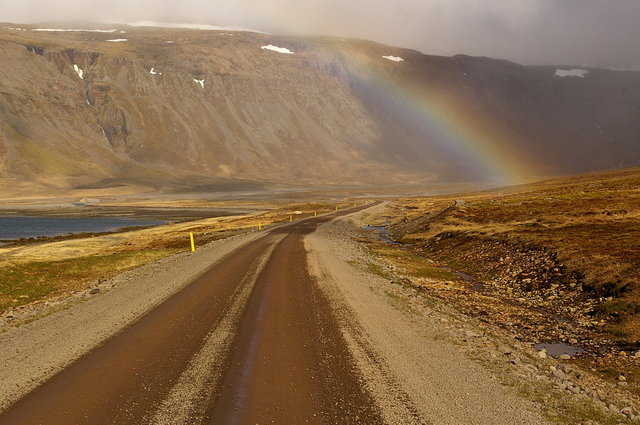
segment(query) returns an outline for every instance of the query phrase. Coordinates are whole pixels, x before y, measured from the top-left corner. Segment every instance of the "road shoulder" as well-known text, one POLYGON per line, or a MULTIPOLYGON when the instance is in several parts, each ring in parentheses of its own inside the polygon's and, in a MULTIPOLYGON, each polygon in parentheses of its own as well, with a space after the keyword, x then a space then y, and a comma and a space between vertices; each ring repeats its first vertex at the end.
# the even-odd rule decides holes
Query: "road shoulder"
POLYGON ((486 340, 488 344, 498 344, 451 311, 445 311, 407 291, 399 285, 390 285, 388 280, 355 266, 368 262, 366 255, 353 239, 352 227, 343 218, 324 225, 305 239, 311 271, 321 286, 330 296, 343 325, 343 331, 362 372, 385 415, 388 423, 489 424, 548 424, 541 410, 536 404, 517 395, 515 389, 502 384, 496 374, 470 358, 464 340, 486 340))

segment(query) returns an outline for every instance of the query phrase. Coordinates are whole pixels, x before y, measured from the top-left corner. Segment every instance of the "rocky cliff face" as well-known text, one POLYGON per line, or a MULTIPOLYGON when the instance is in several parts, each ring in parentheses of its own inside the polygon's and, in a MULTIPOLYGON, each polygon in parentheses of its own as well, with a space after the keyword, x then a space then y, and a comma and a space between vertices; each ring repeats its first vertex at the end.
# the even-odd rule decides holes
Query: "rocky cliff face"
POLYGON ((526 67, 494 59, 462 57, 435 57, 363 41, 316 38, 294 38, 242 32, 120 28, 111 33, 16 30, 0 24, 0 185, 7 187, 25 181, 56 187, 96 187, 123 184, 204 189, 213 185, 241 186, 249 181, 307 185, 405 183, 428 181, 477 181, 491 178, 504 160, 522 165, 512 178, 527 178, 640 163, 640 73, 590 69, 585 77, 558 77, 552 67, 526 67), (479 162, 483 149, 503 155, 487 155, 479 162))

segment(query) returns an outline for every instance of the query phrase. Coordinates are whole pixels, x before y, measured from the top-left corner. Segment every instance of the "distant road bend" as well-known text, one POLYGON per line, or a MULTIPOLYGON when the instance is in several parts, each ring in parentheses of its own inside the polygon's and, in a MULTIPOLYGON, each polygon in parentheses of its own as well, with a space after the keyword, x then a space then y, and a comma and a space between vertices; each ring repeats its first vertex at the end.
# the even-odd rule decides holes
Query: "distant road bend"
MULTIPOLYGON (((199 376, 193 361, 215 337, 228 350, 218 354, 223 365, 210 366, 219 369, 219 376, 208 377, 204 384, 210 386, 209 394, 195 396, 196 402, 207 406, 190 406, 201 414, 197 420, 203 423, 228 424, 278 423, 282 424, 361 423, 373 424, 382 423, 379 413, 360 381, 327 299, 314 283, 308 272, 303 238, 320 224, 346 212, 339 212, 329 216, 313 218, 267 232, 264 236, 236 250, 199 278, 120 333, 111 338, 16 403, 0 416, 0 425, 37 424, 47 425, 175 423, 184 413, 184 400, 176 386, 183 386, 185 393, 193 392, 184 378, 184 373, 199 376), (224 327, 233 336, 216 334, 216 327, 224 327)), ((193 423, 194 418, 183 417, 185 423, 193 423)), ((187 402, 194 404, 194 396, 187 402)))
POLYGON ((383 211, 384 205, 370 205, 305 220, 202 248, 194 255, 170 259, 106 293, 78 305, 0 335, 0 395, 6 409, 0 414, 0 425, 78 425, 339 424, 458 425, 462 424, 521 425, 547 425, 538 408, 499 383, 490 371, 476 364, 459 346, 447 341, 448 321, 397 285, 389 285, 389 280, 353 266, 351 262, 367 261, 360 246, 352 239, 358 235, 342 216, 371 207, 383 211), (97 329, 127 311, 120 306, 143 298, 156 300, 93 343, 83 338, 101 333, 97 329), (155 298, 145 295, 179 281, 175 290, 155 298), (191 279, 179 279, 195 265, 206 272, 191 279), (72 356, 60 357, 70 345, 83 347, 72 356), (11 390, 21 390, 11 399, 11 390))

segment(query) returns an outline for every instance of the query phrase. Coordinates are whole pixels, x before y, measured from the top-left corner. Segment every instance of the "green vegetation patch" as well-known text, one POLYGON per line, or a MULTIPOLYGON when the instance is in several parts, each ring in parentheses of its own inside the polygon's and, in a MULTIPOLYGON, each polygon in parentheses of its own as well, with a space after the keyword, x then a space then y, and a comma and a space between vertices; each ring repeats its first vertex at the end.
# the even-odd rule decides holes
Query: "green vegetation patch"
POLYGON ((402 268, 409 276, 438 280, 445 280, 449 281, 458 279, 456 275, 451 271, 444 268, 411 250, 386 246, 382 246, 373 249, 374 253, 393 261, 393 263, 402 268))
POLYGON ((107 278, 114 275, 118 272, 131 269, 173 254, 177 251, 169 248, 143 251, 117 253, 108 255, 100 255, 84 257, 69 260, 45 262, 30 262, 15 264, 8 264, 0 266, 0 310, 26 304, 63 293, 84 288, 94 280, 101 277, 107 278))
POLYGON ((367 267, 368 271, 372 273, 380 276, 384 278, 390 278, 390 274, 384 270, 381 266, 377 264, 372 262, 367 262, 367 267))

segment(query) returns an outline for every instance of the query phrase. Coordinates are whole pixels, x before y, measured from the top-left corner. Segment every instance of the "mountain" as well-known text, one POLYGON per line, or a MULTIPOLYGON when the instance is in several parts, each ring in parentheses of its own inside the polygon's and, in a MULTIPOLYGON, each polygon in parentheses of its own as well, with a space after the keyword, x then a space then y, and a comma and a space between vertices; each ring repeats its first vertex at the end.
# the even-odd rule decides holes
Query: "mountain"
POLYGON ((0 25, 0 189, 28 184, 43 188, 84 188, 136 185, 168 190, 204 190, 260 186, 269 183, 296 185, 358 185, 466 181, 513 182, 541 177, 640 164, 640 73, 587 68, 524 66, 501 60, 463 56, 441 57, 360 40, 313 37, 287 37, 256 33, 114 26, 98 31, 40 31, 35 26, 0 25))

